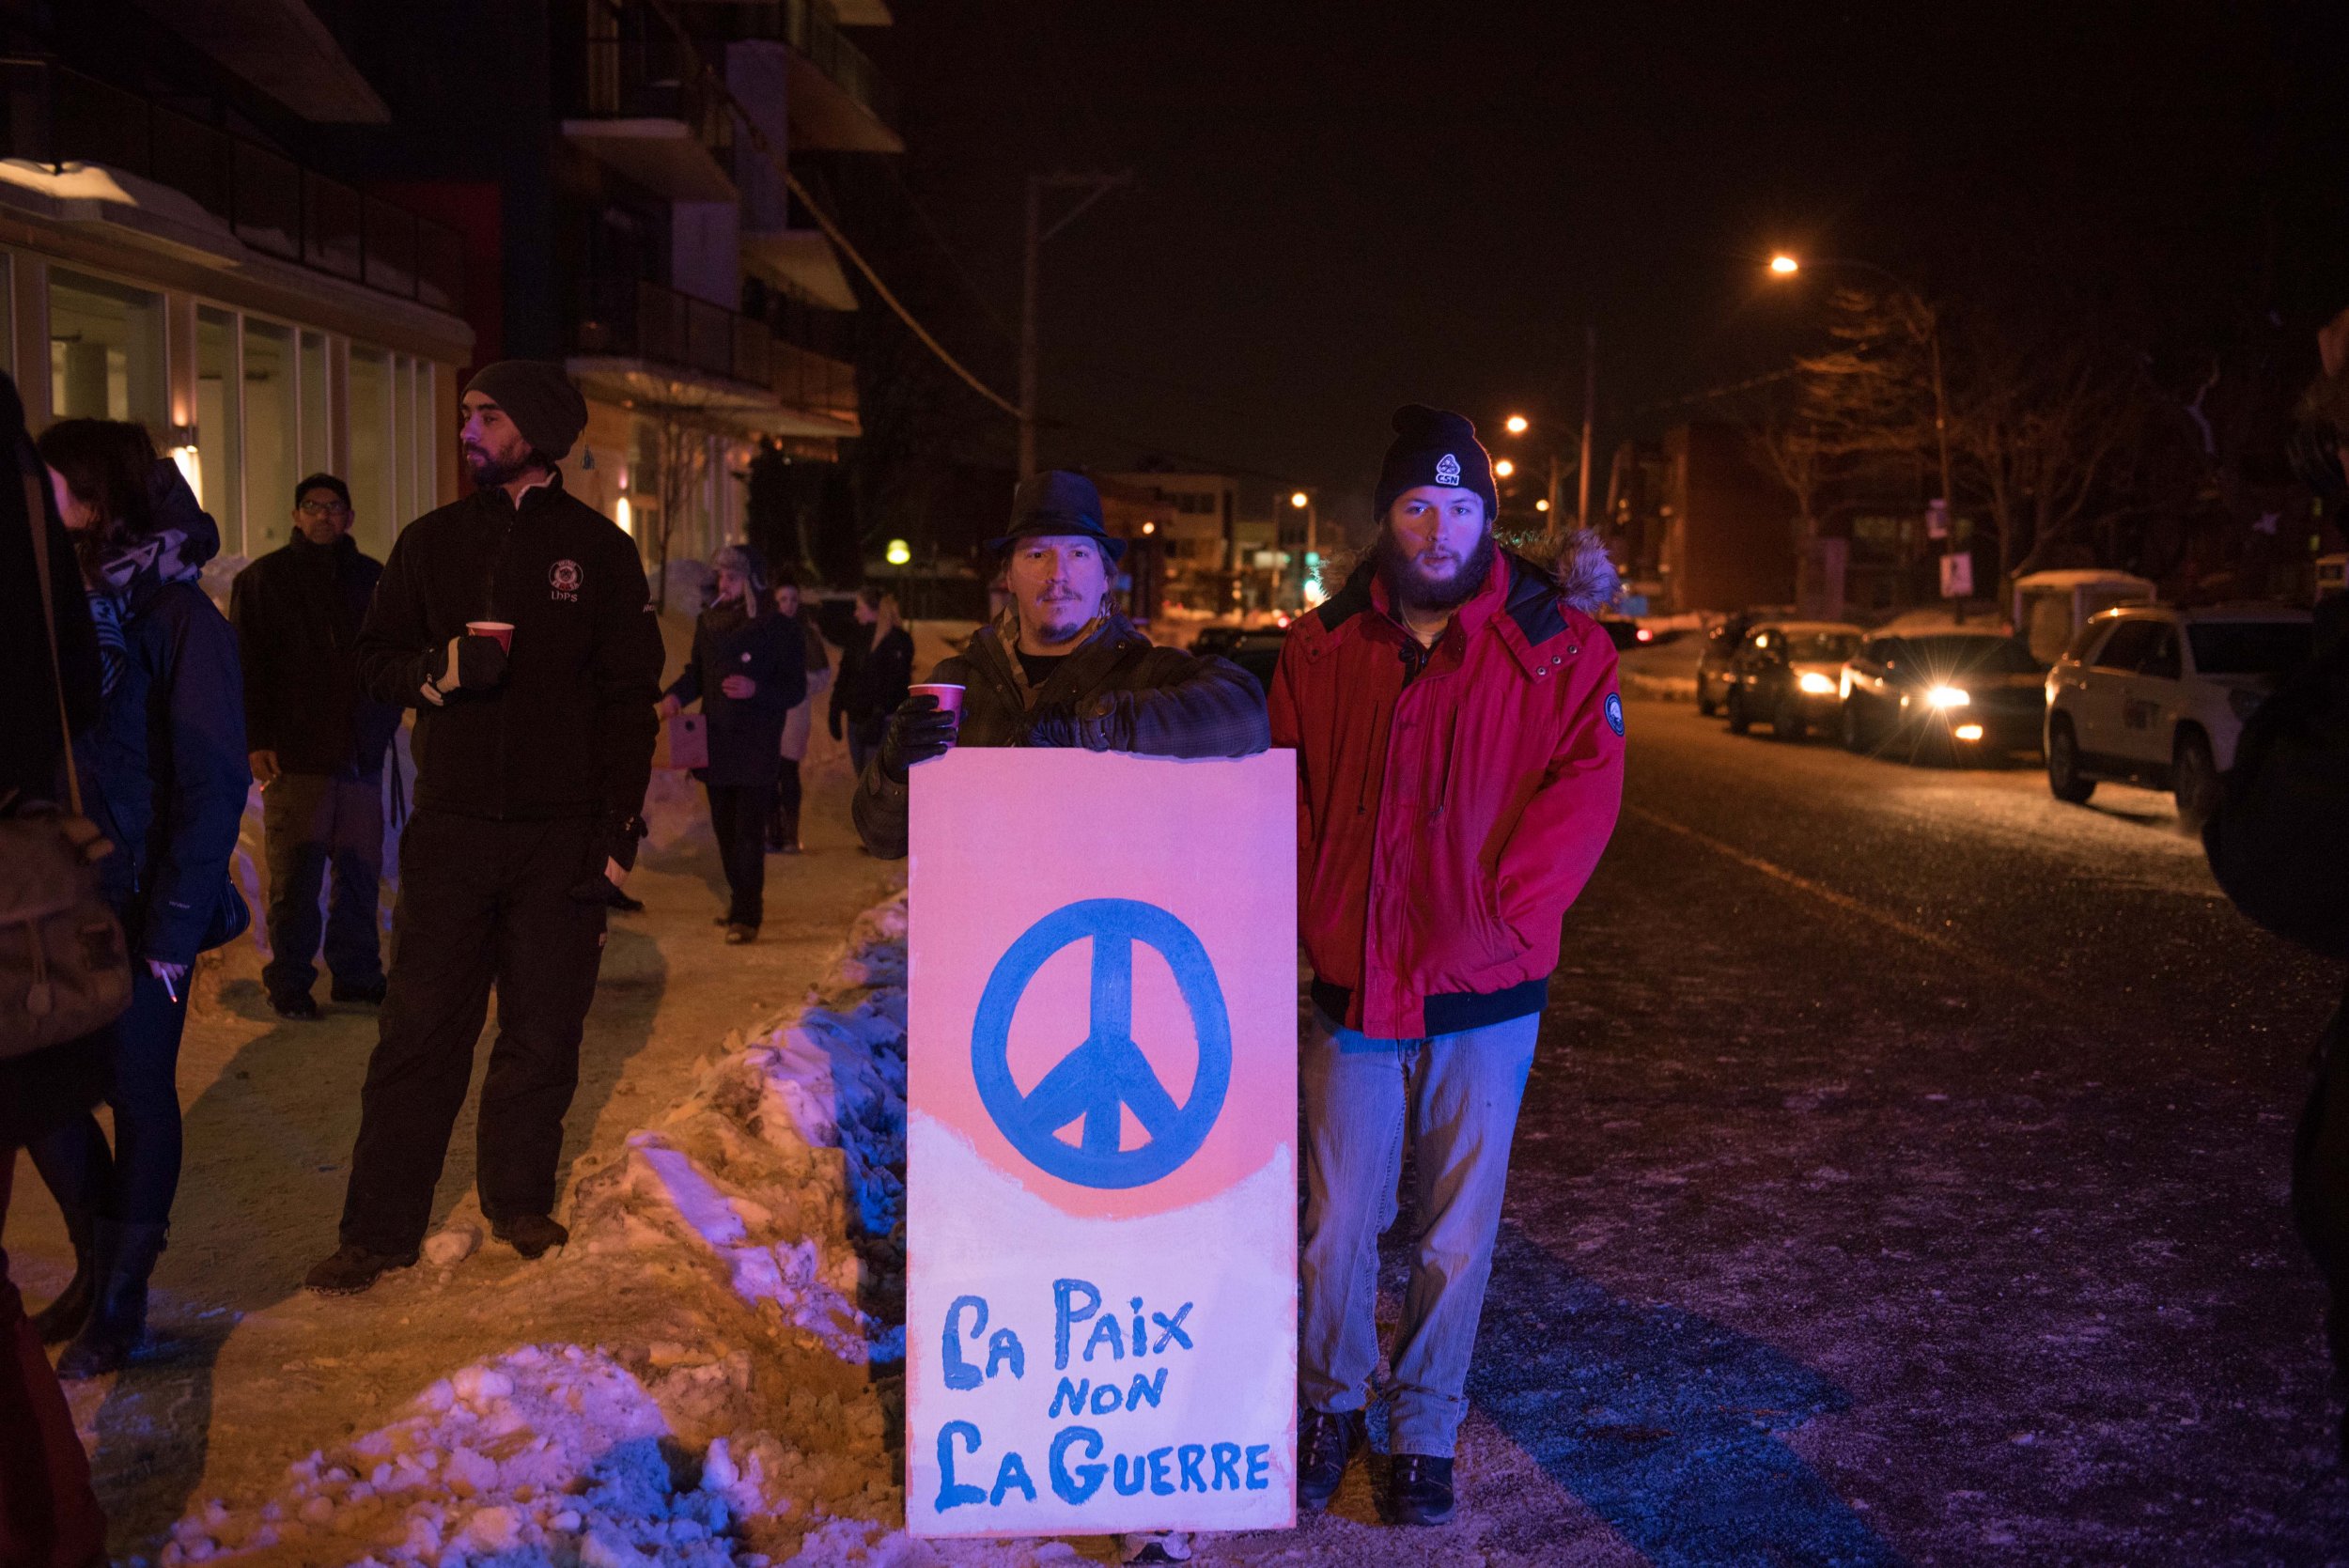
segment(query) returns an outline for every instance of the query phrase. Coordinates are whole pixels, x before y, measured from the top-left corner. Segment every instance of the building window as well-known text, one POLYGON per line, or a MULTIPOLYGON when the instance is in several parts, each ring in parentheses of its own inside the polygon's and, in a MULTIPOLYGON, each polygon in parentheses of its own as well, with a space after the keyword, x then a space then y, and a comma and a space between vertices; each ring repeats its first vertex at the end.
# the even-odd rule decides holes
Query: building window
POLYGON ((399 475, 404 464, 396 428, 395 358, 383 349, 353 344, 349 356, 348 393, 350 470, 348 476, 355 517, 354 534, 362 550, 380 558, 387 551, 397 532, 410 518, 401 511, 399 475))
POLYGON ((241 470, 241 433, 242 404, 237 355, 239 337, 236 317, 230 312, 201 306, 196 313, 197 381, 195 421, 200 503, 221 527, 224 554, 247 553, 243 536, 243 510, 239 480, 241 470))
POLYGON ((52 406, 56 416, 138 421, 160 432, 169 425, 163 351, 163 313, 162 296, 104 280, 52 270, 49 293, 52 406))
POLYGON ((304 473, 331 471, 335 467, 332 452, 326 340, 322 333, 303 331, 300 335, 301 355, 298 380, 300 398, 300 463, 304 473))
POLYGON ((288 542, 294 486, 304 474, 300 465, 300 405, 297 396, 295 333, 286 326, 247 318, 243 334, 244 443, 243 506, 246 554, 254 557, 288 542))

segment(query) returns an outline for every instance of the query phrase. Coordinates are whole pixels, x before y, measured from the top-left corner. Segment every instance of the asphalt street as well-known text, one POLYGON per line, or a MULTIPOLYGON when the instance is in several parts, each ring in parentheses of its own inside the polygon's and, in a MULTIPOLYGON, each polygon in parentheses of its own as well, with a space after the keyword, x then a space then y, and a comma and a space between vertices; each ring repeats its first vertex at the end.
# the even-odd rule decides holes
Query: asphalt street
MULTIPOLYGON (((1478 1354, 1452 1560, 1602 1563, 2307 1563, 2349 1560, 2349 1492, 2335 1458, 2318 1290, 2287 1222, 2287 1148, 2316 1033, 2342 977, 2250 926, 2222 899, 2163 795, 2106 786, 2087 808, 2054 801, 2038 768, 1915 768, 1810 743, 1733 737, 1686 705, 1632 702, 1626 809, 1610 852, 1575 911, 1516 1146, 1508 1214, 1478 1354)), ((1370 1484, 1359 1476, 1339 1501, 1366 1560, 1423 1556, 1373 1525, 1370 1484)), ((1402 1284, 1399 1228, 1387 1259, 1392 1296, 1402 1284)))

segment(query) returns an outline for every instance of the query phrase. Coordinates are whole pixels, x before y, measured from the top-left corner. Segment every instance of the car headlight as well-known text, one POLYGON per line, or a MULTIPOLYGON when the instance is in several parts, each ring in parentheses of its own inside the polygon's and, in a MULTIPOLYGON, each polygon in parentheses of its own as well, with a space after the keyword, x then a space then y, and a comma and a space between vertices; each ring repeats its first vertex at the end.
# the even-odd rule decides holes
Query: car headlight
POLYGON ((1980 742, 1983 737, 1983 726, 1974 723, 1965 723, 1953 727, 1952 734, 1955 739, 1961 742, 1980 742))
POLYGON ((1968 706, 1970 702, 1970 694, 1964 689, 1945 685, 1933 687, 1927 693, 1927 703, 1937 709, 1947 709, 1968 706))
POLYGON ((1832 695, 1837 690, 1835 682, 1826 675, 1817 672, 1804 672, 1798 678, 1798 689, 1804 695, 1832 695))

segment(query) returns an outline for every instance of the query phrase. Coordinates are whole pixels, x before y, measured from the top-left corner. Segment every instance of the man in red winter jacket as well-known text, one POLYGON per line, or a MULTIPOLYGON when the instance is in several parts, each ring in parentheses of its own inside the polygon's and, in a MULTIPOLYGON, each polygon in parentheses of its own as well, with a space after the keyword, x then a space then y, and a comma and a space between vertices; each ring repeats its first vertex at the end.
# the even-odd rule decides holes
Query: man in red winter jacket
POLYGON ((1453 1512, 1453 1452, 1504 1191, 1509 1146, 1561 943, 1561 919, 1594 869, 1617 820, 1625 728, 1611 642, 1588 613, 1610 588, 1612 572, 1589 538, 1554 571, 1498 548, 1491 530, 1497 504, 1489 458, 1465 417, 1414 405, 1399 411, 1377 493, 1380 533, 1370 555, 1337 595, 1290 632, 1269 699, 1273 744, 1298 751, 1300 927, 1314 972, 1315 1015, 1299 1064, 1307 1133, 1308 1200, 1303 1231, 1299 1497, 1308 1511, 1327 1506, 1362 1438, 1361 1413, 1380 1358, 1375 1318, 1378 1235, 1393 1222, 1406 1128, 1417 1141, 1417 1223, 1412 1277, 1392 1349, 1391 1516, 1402 1524, 1441 1524, 1453 1512))

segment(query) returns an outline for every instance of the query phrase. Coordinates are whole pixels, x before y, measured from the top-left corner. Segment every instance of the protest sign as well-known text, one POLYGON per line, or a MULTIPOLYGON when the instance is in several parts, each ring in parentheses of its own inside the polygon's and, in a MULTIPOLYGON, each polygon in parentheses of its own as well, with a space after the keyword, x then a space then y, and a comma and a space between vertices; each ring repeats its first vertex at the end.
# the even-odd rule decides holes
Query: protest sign
POLYGON ((1118 1530, 1262 1529, 1293 1523, 1297 1049, 1294 753, 1197 762, 1064 751, 955 750, 914 771, 911 800, 909 1053, 908 1528, 923 1535, 1079 1534, 1118 1530))

